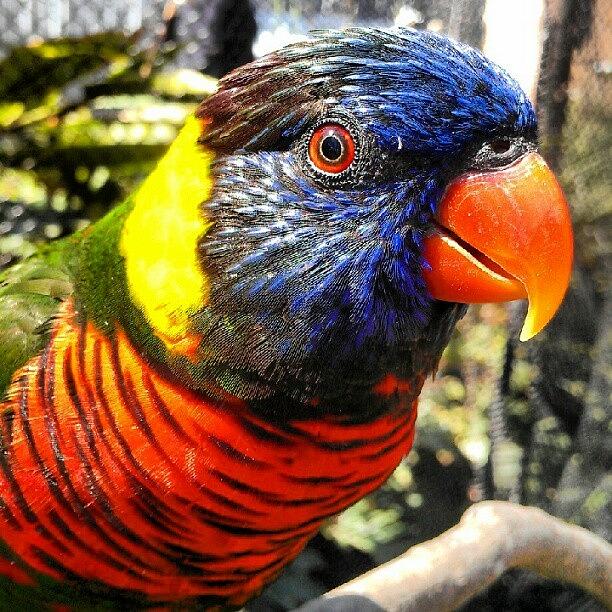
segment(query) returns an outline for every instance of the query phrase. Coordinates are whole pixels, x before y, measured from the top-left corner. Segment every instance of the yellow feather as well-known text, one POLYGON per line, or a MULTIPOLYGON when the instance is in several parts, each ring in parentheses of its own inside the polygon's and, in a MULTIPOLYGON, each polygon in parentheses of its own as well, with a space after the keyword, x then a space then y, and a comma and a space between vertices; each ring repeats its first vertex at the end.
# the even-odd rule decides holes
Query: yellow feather
POLYGON ((187 354, 194 348, 190 334, 189 317, 202 308, 208 297, 209 283, 199 264, 197 253, 198 240, 206 233, 211 224, 202 216, 201 203, 209 197, 212 186, 210 170, 213 155, 196 144, 201 131, 200 123, 193 116, 187 122, 166 154, 135 195, 133 209, 126 221, 122 233, 120 247, 125 260, 128 285, 133 300, 142 311, 156 334, 171 350, 187 354))

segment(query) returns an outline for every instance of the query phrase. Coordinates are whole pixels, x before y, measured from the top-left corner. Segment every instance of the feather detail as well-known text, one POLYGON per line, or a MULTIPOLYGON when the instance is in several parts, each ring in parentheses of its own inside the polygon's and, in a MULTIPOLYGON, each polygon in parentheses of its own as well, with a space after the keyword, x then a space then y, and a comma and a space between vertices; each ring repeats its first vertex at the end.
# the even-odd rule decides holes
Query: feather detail
POLYGON ((296 556, 324 519, 335 514, 383 483, 411 446, 416 410, 407 406, 400 386, 395 389, 397 408, 371 423, 355 424, 336 418, 273 424, 252 413, 244 402, 229 397, 217 403, 195 394, 160 373, 140 356, 120 329, 111 339, 91 325, 81 325, 75 318, 70 304, 64 305, 47 349, 15 375, 8 399, 0 409, 13 416, 0 427, 0 488, 1 496, 0 531, 4 543, 31 573, 78 585, 80 590, 120 596, 141 592, 152 602, 172 602, 209 595, 238 606, 273 579, 283 566, 296 556))
POLYGON ((201 129, 200 123, 192 116, 155 170, 147 179, 133 198, 133 207, 124 223, 120 244, 120 250, 125 259, 126 275, 130 294, 137 306, 141 309, 154 332, 172 353, 192 355, 198 339, 189 334, 189 318, 203 307, 207 301, 208 281, 199 264, 196 245, 211 225, 202 216, 201 205, 209 196, 212 186, 209 169, 213 157, 196 145, 201 129))

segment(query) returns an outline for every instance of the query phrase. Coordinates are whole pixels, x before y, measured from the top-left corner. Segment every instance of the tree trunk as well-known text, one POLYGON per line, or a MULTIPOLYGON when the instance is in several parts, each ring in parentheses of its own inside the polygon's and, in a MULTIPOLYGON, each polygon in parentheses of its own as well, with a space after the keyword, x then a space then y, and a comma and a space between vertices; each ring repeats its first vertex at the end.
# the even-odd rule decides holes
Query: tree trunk
POLYGON ((564 123, 567 103, 567 90, 573 52, 582 44, 589 34, 592 21, 593 0, 547 0, 546 5, 545 31, 547 35, 544 41, 539 85, 537 95, 537 101, 542 149, 545 156, 553 169, 559 170, 561 156, 561 136, 564 123))

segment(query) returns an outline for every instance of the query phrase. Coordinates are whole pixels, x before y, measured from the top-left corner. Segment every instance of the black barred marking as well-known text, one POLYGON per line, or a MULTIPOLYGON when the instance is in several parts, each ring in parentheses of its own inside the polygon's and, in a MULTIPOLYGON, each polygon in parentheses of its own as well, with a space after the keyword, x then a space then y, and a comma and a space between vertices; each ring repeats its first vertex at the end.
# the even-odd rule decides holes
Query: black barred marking
POLYGON ((389 473, 388 469, 384 471, 369 477, 353 481, 349 483, 339 485, 339 488, 343 490, 352 490, 355 494, 355 489, 363 487, 369 485, 373 485, 373 484, 389 477, 389 473))
MULTIPOLYGON (((128 376, 124 381, 122 374, 117 342, 115 340, 112 344, 112 362, 118 386, 123 402, 136 422, 142 426, 149 441, 168 464, 172 465, 173 463, 168 455, 160 446, 158 441, 146 420, 143 410, 135 394, 132 381, 128 376)), ((227 507, 247 513, 253 516, 261 516, 261 513, 238 503, 214 491, 198 487, 201 492, 227 507)), ((231 448, 222 441, 211 434, 205 433, 209 439, 219 442, 217 447, 229 454, 231 448)), ((245 460, 255 462, 248 457, 235 451, 233 452, 245 460)), ((168 417, 176 423, 165 406, 168 417)), ((193 440, 181 429, 193 445, 193 440)), ((160 504, 159 499, 155 497, 155 503, 160 504)))
MULTIPOLYGON (((115 458, 117 466, 129 482, 137 498, 142 500, 143 504, 163 522, 165 533, 176 533, 182 536, 191 533, 190 529, 176 521, 172 517, 172 510, 149 490, 136 480, 133 476, 125 467, 121 461, 115 458)), ((150 545, 118 519, 113 511, 109 500, 104 492, 98 485, 91 467, 83 455, 82 460, 90 479, 91 486, 95 487, 96 499, 101 506, 106 520, 118 533, 134 544, 153 552, 158 552, 156 548, 150 545)), ((104 441, 107 450, 111 453, 108 443, 104 441)))
POLYGON ((283 478, 288 481, 299 484, 315 485, 348 483, 349 487, 353 481, 349 480, 355 476, 355 472, 348 472, 350 473, 334 477, 317 476, 307 477, 301 477, 283 474, 283 478))
POLYGON ((134 497, 129 500, 129 504, 150 524, 157 528, 158 532, 172 537, 179 538, 183 537, 185 533, 186 529, 177 529, 170 525, 170 522, 165 520, 166 518, 164 514, 158 511, 156 507, 147 503, 142 497, 134 497))
MULTIPOLYGON (((111 543, 113 548, 121 555, 125 553, 124 549, 111 538, 97 523, 94 517, 89 510, 89 505, 82 500, 75 488, 71 480, 65 465, 64 457, 59 447, 57 431, 60 430, 54 405, 48 401, 48 397, 56 397, 43 394, 42 398, 45 415, 45 421, 53 450, 56 463, 61 476, 69 492, 73 504, 67 508, 62 504, 71 514, 76 516, 101 537, 111 543)), ((85 469, 86 477, 91 469, 73 430, 72 435, 72 441, 79 457, 81 464, 85 469)), ((63 372, 65 380, 72 376, 71 367, 71 353, 70 346, 64 355, 63 372)), ((97 503, 100 499, 95 494, 96 489, 90 480, 88 490, 97 503)))
POLYGON ((184 577, 188 577, 192 578, 196 577, 200 577, 204 575, 214 574, 215 572, 196 565, 193 565, 185 561, 176 558, 173 562, 179 575, 184 577))
MULTIPOLYGON (((55 383, 54 352, 50 343, 50 350, 47 355, 46 363, 40 369, 48 373, 42 382, 43 386, 39 390, 43 407, 46 428, 57 468, 70 494, 72 504, 61 494, 60 498, 56 497, 63 508, 72 516, 76 516, 78 520, 83 521, 91 528, 97 531, 97 526, 93 517, 90 513, 74 487, 65 464, 64 456, 59 446, 59 425, 54 403, 51 403, 50 398, 54 398, 53 388, 55 383)), ((74 386, 71 367, 71 351, 67 350, 64 356, 63 367, 63 374, 66 381, 71 380, 74 386)), ((73 386, 73 392, 70 396, 73 403, 78 394, 73 386)), ((77 450, 80 451, 80 445, 75 441, 77 450)), ((105 536, 104 532, 100 533, 105 536)))
MULTIPOLYGON (((81 424, 86 433, 89 448, 97 463, 106 474, 100 460, 99 452, 90 420, 83 409, 80 399, 76 390, 76 386, 72 372, 70 370, 70 379, 66 379, 66 385, 69 386, 68 392, 78 413, 81 424)), ((84 323, 82 323, 78 326, 77 347, 76 356, 77 362, 77 366, 80 378, 85 388, 88 403, 90 408, 88 415, 96 414, 94 397, 85 370, 85 361, 86 337, 84 323)))
MULTIPOLYGON (((166 452, 159 443, 147 420, 142 407, 138 399, 134 390, 133 383, 129 375, 123 376, 117 342, 115 339, 112 343, 111 361, 116 378, 117 387, 124 405, 132 417, 139 425, 144 432, 146 437, 149 442, 158 453, 166 464, 174 467, 174 463, 166 452)), ((155 497, 155 503, 163 505, 159 497, 155 497)), ((147 480, 150 480, 150 476, 147 472, 147 480)))
MULTIPOLYGON (((104 428, 98 417, 95 421, 102 442, 117 466, 126 478, 135 494, 147 500, 148 505, 155 506, 157 513, 163 513, 163 520, 173 528, 187 534, 189 529, 172 519, 173 512, 171 508, 155 495, 143 483, 136 480, 134 476, 114 453, 108 441, 103 435, 104 428)), ((112 414, 102 386, 100 362, 101 364, 101 344, 97 339, 94 344, 94 369, 96 373, 96 392, 111 427, 129 463, 135 468, 136 472, 146 480, 150 480, 150 476, 134 459, 126 442, 120 432, 112 414)), ((115 517, 110 504, 105 494, 100 489, 101 493, 100 501, 107 514, 106 518, 114 526, 127 538, 134 543, 150 550, 156 550, 131 531, 115 517)))
MULTIPOLYGON (((37 538, 38 552, 29 549, 25 558, 42 572, 40 551, 47 556, 46 568, 57 562, 80 576, 75 587, 90 595, 109 581, 107 593, 114 592, 111 584, 124 583, 117 573, 124 574, 130 593, 155 591, 153 582, 169 594, 176 583, 192 590, 201 582, 227 584, 232 588, 219 587, 237 602, 259 575, 267 583, 313 534, 323 520, 343 509, 338 499, 359 497, 359 489, 381 479, 380 466, 363 464, 361 455, 380 446, 333 458, 333 448, 344 437, 348 448, 361 449, 369 427, 336 427, 333 418, 310 431, 308 421, 280 423, 260 419, 250 408, 223 404, 219 407, 207 397, 201 397, 203 419, 198 419, 198 396, 184 397, 138 359, 138 353, 118 335, 114 341, 74 325, 73 337, 62 334, 48 367, 33 368, 28 372, 29 422, 41 458, 52 468, 47 474, 65 496, 64 503, 73 509, 71 515, 47 495, 48 504, 41 513, 42 522, 74 552, 71 557, 58 554, 45 540, 37 538), (72 480, 65 487, 50 447, 52 437, 72 480), (225 421, 217 428, 200 425, 218 417, 216 410, 222 410, 225 421), (302 451, 313 454, 311 470, 301 464, 302 451), (280 509, 300 507, 300 516, 283 515, 280 509), (76 523, 72 513, 82 509, 81 525, 76 523), (84 574, 102 576, 100 582, 84 579, 84 574), (183 502, 170 486, 176 480, 183 502), (257 444, 261 437, 273 445, 257 444), (226 537, 232 549, 223 550, 226 537), (267 480, 265 469, 275 476, 267 480)), ((397 439, 398 419, 390 418, 373 426, 373 440, 397 439)), ((16 392, 13 404, 16 412, 15 426, 20 425, 19 396, 16 392)), ((44 482, 33 456, 31 462, 37 483, 44 482)), ((7 496, 15 516, 22 520, 17 503, 7 496)), ((18 484, 28 493, 15 467, 18 484)))
POLYGON ((369 454, 363 456, 362 459, 366 461, 374 461, 379 459, 386 454, 392 452, 397 446, 396 442, 388 445, 373 453, 369 454))
MULTIPOLYGON (((27 378, 23 375, 18 382, 20 397, 19 403, 20 421, 30 452, 42 475, 52 495, 62 504, 66 504, 68 509, 72 510, 59 490, 58 484, 50 470, 44 463, 37 450, 35 444, 29 421, 28 400, 28 383, 27 378)), ((38 533, 53 543, 55 547, 65 554, 69 554, 69 549, 59 540, 40 522, 39 517, 29 507, 16 480, 14 480, 16 490, 19 494, 28 510, 27 520, 35 525, 35 528, 38 533)))
POLYGON ((210 567, 210 559, 204 560, 197 555, 187 554, 177 556, 174 560, 174 564, 183 576, 217 576, 232 577, 234 581, 243 577, 255 576, 263 572, 267 572, 275 567, 281 566, 286 562, 283 557, 274 559, 274 560, 256 568, 235 566, 231 568, 214 568, 210 567))
POLYGON ((266 540, 275 547, 281 547, 292 546, 306 538, 310 539, 316 532, 320 526, 321 522, 326 519, 338 513, 336 512, 331 512, 312 520, 313 526, 309 528, 300 529, 286 535, 279 534, 278 536, 273 535, 266 540))
POLYGON ((11 442, 13 437, 14 421, 16 415, 14 410, 10 409, 6 409, 2 408, 2 412, 0 412, 1 419, 1 423, 5 430, 9 443, 11 442))
POLYGON ((94 345, 94 360, 95 382, 96 393, 109 424, 112 432, 117 440, 129 462, 143 479, 145 481, 155 485, 151 478, 150 474, 137 462, 133 456, 130 448, 120 431, 111 408, 104 392, 104 382, 102 379, 102 369, 101 365, 102 361, 102 345, 97 339, 94 345))
POLYGON ((165 542, 161 544, 169 553, 187 560, 193 564, 201 563, 202 564, 219 561, 225 561, 226 557, 218 555, 213 555, 202 553, 172 542, 165 542))
POLYGON ((332 516, 338 513, 349 505, 353 503, 362 496, 357 491, 352 491, 334 499, 333 502, 321 506, 321 510, 324 510, 329 513, 329 516, 332 516))
POLYGON ((239 418, 241 426, 249 433, 259 440, 265 442, 274 444, 278 446, 285 447, 291 446, 295 441, 290 437, 273 432, 261 426, 239 413, 237 413, 235 417, 239 418))
POLYGON ((64 462, 64 456, 59 446, 58 433, 59 425, 54 405, 50 404, 49 398, 54 398, 53 390, 55 382, 54 352, 51 344, 43 351, 38 365, 37 382, 37 388, 42 404, 44 421, 50 447, 60 476, 65 483, 74 500, 72 504, 61 491, 58 483, 50 468, 43 462, 36 448, 30 427, 28 415, 22 415, 23 421, 22 425, 31 453, 39 468, 52 495, 56 500, 67 512, 80 520, 84 520, 83 505, 74 490, 64 462), (50 387, 52 394, 46 395, 50 387))
MULTIPOLYGON (((96 409, 94 421, 99 438, 109 454, 114 460, 115 464, 130 483, 134 491, 138 489, 138 494, 142 497, 147 496, 148 503, 155 504, 156 510, 164 515, 164 520, 177 529, 188 531, 185 527, 171 518, 173 513, 170 507, 157 497, 141 483, 137 481, 121 460, 114 452, 104 434, 105 430, 100 419, 99 413, 96 409)), ((110 425, 128 461, 141 476, 148 478, 149 476, 134 459, 125 440, 121 435, 115 421, 109 413, 109 406, 102 385, 100 374, 101 345, 97 338, 94 344, 94 367, 96 374, 96 391, 103 409, 109 420, 110 425)))
POLYGON ((208 524, 228 534, 236 536, 243 536, 251 538, 267 532, 259 528, 251 528, 244 526, 230 525, 225 521, 223 516, 217 515, 220 518, 214 518, 212 513, 206 509, 202 508, 194 508, 194 510, 203 516, 208 524))
MULTIPOLYGON (((97 438, 97 443, 102 445, 107 451, 110 456, 114 458, 114 454, 106 437, 106 431, 102 424, 98 401, 95 398, 95 396, 85 373, 85 363, 79 368, 83 367, 82 376, 86 383, 88 394, 91 393, 91 401, 90 405, 93 418, 93 424, 97 438)), ((96 466, 104 476, 109 475, 102 461, 99 453, 98 456, 93 455, 96 460, 96 466)), ((96 340, 94 346, 94 355, 96 350, 96 345, 98 344, 98 340, 96 340)), ((122 467, 124 466, 117 460, 116 462, 122 467)))
POLYGON ((132 416, 139 423, 140 427, 144 432, 148 441, 168 465, 173 465, 173 461, 167 453, 162 447, 146 419, 144 411, 135 391, 133 382, 129 374, 127 374, 117 379, 117 386, 124 404, 132 416), (140 415, 137 420, 134 415, 140 415))
POLYGON ((331 494, 325 496, 294 499, 285 499, 279 496, 272 497, 271 502, 275 505, 279 505, 285 507, 300 507, 306 505, 320 505, 331 501, 335 499, 335 494, 331 494))
POLYGON ((225 506, 233 510, 236 510, 251 516, 265 516, 267 513, 259 511, 239 503, 209 488, 200 487, 201 492, 207 496, 208 496, 220 504, 225 506))
POLYGON ((122 372, 117 338, 113 336, 111 343, 110 359, 115 376, 115 381, 123 404, 139 427, 143 431, 149 442, 157 451, 160 455, 170 463, 169 458, 166 453, 161 447, 157 438, 152 430, 141 405, 134 391, 133 383, 129 375, 122 372))
POLYGON ((253 458, 242 453, 224 441, 213 434, 211 434, 199 428, 208 440, 214 444, 217 448, 227 456, 240 462, 251 465, 255 467, 262 468, 270 467, 270 464, 253 458))
POLYGON ((185 441, 192 446, 196 446, 197 444, 178 422, 174 417, 169 409, 158 393, 148 374, 143 372, 142 380, 148 395, 158 412, 178 437, 182 438, 185 441))
MULTIPOLYGON (((311 442, 320 448, 332 451, 342 451, 373 446, 386 442, 394 437, 400 431, 406 427, 406 423, 411 413, 407 413, 405 418, 400 420, 396 426, 392 429, 384 434, 375 437, 365 438, 360 438, 337 442, 324 440, 316 438, 308 438, 311 442)), ((302 435, 309 435, 304 432, 302 435)))
MULTIPOLYGON (((337 503, 337 496, 334 494, 316 497, 293 499, 286 499, 281 495, 259 489, 248 484, 237 480, 223 473, 216 469, 210 469, 211 474, 223 482, 228 484, 238 490, 252 495, 258 500, 271 505, 279 505, 285 507, 297 507, 307 505, 317 505, 322 504, 337 503)), ((360 485, 375 482, 384 476, 384 474, 377 474, 376 476, 364 479, 355 483, 349 483, 339 488, 343 489, 359 487, 360 485)))
POLYGON ((93 557, 99 557, 108 565, 119 571, 124 572, 136 578, 141 578, 141 572, 137 572, 131 567, 114 558, 103 551, 99 550, 95 550, 80 538, 75 535, 70 528, 57 513, 54 509, 48 512, 48 514, 50 520, 66 539, 77 544, 79 548, 85 551, 93 557))
MULTIPOLYGON (((231 534, 250 537, 264 535, 277 536, 288 535, 287 539, 279 539, 273 540, 269 538, 268 542, 275 544, 283 544, 293 540, 299 539, 312 533, 316 526, 323 520, 338 513, 336 512, 329 512, 324 514, 316 516, 295 525, 288 527, 273 529, 268 529, 260 527, 254 528, 250 528, 246 526, 229 525, 225 522, 221 522, 211 515, 207 520, 209 524, 231 534)), ((193 507, 197 513, 201 509, 205 515, 210 513, 206 508, 193 507)), ((219 517, 224 519, 227 517, 219 517)))
MULTIPOLYGON (((189 528, 181 525, 170 517, 173 513, 172 509, 140 482, 132 475, 128 473, 127 476, 134 496, 149 500, 148 503, 157 505, 159 511, 164 513, 164 520, 167 520, 175 529, 180 531, 185 534, 194 536, 189 528)), ((142 547, 151 552, 155 553, 164 558, 166 558, 157 547, 153 546, 136 534, 133 535, 138 539, 137 543, 142 547)))
POLYGON ((343 451, 361 448, 370 445, 371 441, 367 439, 355 439, 353 440, 341 441, 339 442, 335 441, 313 440, 314 444, 321 448, 332 451, 343 451))
POLYGON ((175 513, 171 506, 167 504, 162 500, 152 491, 136 480, 132 474, 126 471, 126 475, 132 489, 139 498, 151 508, 152 508, 159 517, 161 517, 164 523, 176 531, 182 534, 182 537, 191 537, 195 535, 193 531, 186 525, 175 518, 175 513))
MULTIPOLYGON (((228 522, 226 516, 220 515, 205 508, 198 506, 193 508, 196 513, 201 514, 208 524, 226 533, 237 536, 252 537, 258 537, 262 535, 275 535, 290 534, 287 538, 274 540, 275 547, 279 544, 283 544, 311 535, 316 527, 322 519, 318 517, 309 520, 289 528, 273 529, 267 529, 259 527, 248 527, 243 520, 240 525, 228 522)), ((337 512, 332 512, 323 516, 323 519, 333 515, 337 512)), ((273 542, 269 538, 268 542, 273 542)))
MULTIPOLYGON (((116 551, 119 555, 127 558, 147 569, 153 569, 150 565, 143 563, 118 543, 104 530, 98 525, 79 496, 74 488, 66 470, 63 456, 57 443, 57 415, 54 409, 47 400, 47 389, 42 388, 42 397, 46 420, 47 429, 58 467, 76 505, 76 509, 69 505, 61 493, 58 500, 62 506, 74 516, 75 510, 79 519, 83 521, 116 551)), ((107 501, 106 505, 99 492, 92 469, 83 452, 80 444, 73 431, 73 442, 86 473, 88 480, 88 489, 97 502, 106 510, 105 514, 109 524, 127 538, 127 528, 115 516, 107 501)), ((64 356, 64 377, 67 381, 72 375, 70 350, 67 350, 64 356)), ((50 385, 54 384, 54 368, 41 367, 38 371, 51 373, 50 385)), ((54 362, 52 353, 50 350, 47 354, 47 361, 46 366, 54 362)), ((115 566, 117 562, 112 557, 108 557, 111 565, 115 566)), ((76 392, 70 398, 76 397, 76 392)))
MULTIPOLYGON (((162 549, 146 542, 136 534, 120 523, 122 534, 135 544, 139 545, 174 565, 183 575, 199 575, 202 570, 198 568, 196 573, 191 572, 194 568, 189 564, 184 564, 172 554, 165 553, 162 549)), ((154 517, 152 521, 149 512, 155 506, 149 506, 147 511, 143 505, 138 503, 137 507, 144 519, 161 528, 160 533, 167 537, 173 530, 168 527, 167 520, 174 524, 182 533, 173 532, 181 538, 188 529, 179 525, 168 517, 161 514, 160 508, 154 508, 165 522, 161 523, 154 517)), ((132 487, 137 493, 131 503, 140 502, 148 498, 150 502, 163 506, 165 505, 146 488, 132 477, 132 487)), ((125 556, 135 563, 158 574, 160 569, 146 563, 128 551, 125 551, 125 556)), ((100 500, 106 515, 108 522, 118 521, 104 496, 100 500)), ((142 572, 136 575, 143 579, 142 572)))
POLYGON ((254 525, 252 520, 242 518, 240 519, 233 519, 224 514, 221 514, 198 504, 194 504, 192 507, 192 511, 206 523, 210 525, 216 526, 220 524, 225 528, 243 528, 248 530, 253 533, 258 533, 258 528, 254 527, 253 528, 245 527, 245 525, 254 525))
MULTIPOLYGON (((194 551, 179 544, 166 542, 162 544, 165 549, 188 559, 192 563, 203 563, 226 562, 228 557, 224 555, 215 555, 194 551)), ((242 551, 232 551, 232 558, 241 558, 246 557, 251 558, 255 556, 267 556, 275 551, 272 549, 260 550, 256 549, 249 549, 242 551)))
POLYGON ((82 542, 74 533, 61 517, 59 515, 55 509, 52 509, 47 512, 47 515, 52 524, 59 530, 66 540, 73 542, 82 542))
MULTIPOLYGON (((97 601, 101 595, 103 609, 107 609, 108 602, 112 601, 114 609, 133 610, 140 609, 144 606, 148 608, 161 605, 165 602, 148 598, 145 592, 137 589, 129 590, 111 587, 101 580, 83 580, 80 576, 64 566, 59 560, 55 559, 38 547, 33 546, 32 550, 42 563, 54 573, 61 575, 61 580, 69 586, 76 600, 82 593, 88 601, 93 597, 97 601)), ((98 609, 99 606, 80 608, 81 610, 98 609)))
POLYGON ((233 488, 244 493, 249 493, 261 501, 270 503, 274 495, 233 478, 227 475, 214 468, 212 468, 208 471, 220 481, 229 485, 233 488))
MULTIPOLYGON (((85 471, 89 490, 102 510, 105 519, 112 528, 135 545, 160 555, 160 551, 143 539, 120 520, 113 511, 112 506, 106 495, 100 487, 90 464, 77 441, 74 437, 74 443, 85 471)), ((94 367, 96 374, 96 387, 100 401, 114 432, 118 437, 118 441, 137 470, 142 473, 141 469, 130 453, 127 443, 120 434, 118 427, 111 414, 110 408, 104 394, 100 374, 101 345, 97 340, 94 346, 94 367)), ((113 547, 125 557, 146 569, 155 570, 153 566, 146 563, 116 542, 99 526, 95 522, 91 527, 106 540, 113 544, 113 547)), ((165 510, 167 514, 172 514, 171 509, 145 487, 134 479, 131 473, 125 469, 121 462, 116 457, 116 462, 131 482, 133 489, 137 489, 142 497, 146 491, 150 499, 154 499, 159 511, 165 510)), ((111 456, 114 456, 107 440, 102 439, 111 456)), ((103 430, 101 424, 98 420, 97 425, 103 430)))
MULTIPOLYGON (((167 454, 159 445, 159 443, 147 422, 142 409, 134 393, 131 380, 129 379, 126 385, 122 377, 120 358, 116 341, 112 345, 111 360, 122 399, 135 421, 146 428, 145 433, 149 440, 167 463, 172 465, 172 461, 167 454), (135 415, 143 415, 141 418, 135 415)), ((240 510, 254 516, 261 516, 260 512, 250 509, 219 494, 211 490, 205 489, 198 487, 201 492, 222 504, 235 510, 240 510)), ((163 506, 163 502, 151 493, 150 494, 154 499, 156 504, 163 506)), ((101 394, 104 389, 99 389, 97 393, 101 394)), ((142 483, 138 483, 138 488, 143 487, 142 483)), ((138 465, 137 470, 142 471, 138 465)), ((135 459, 132 463, 136 465, 135 459)), ((151 478, 148 474, 146 478, 151 478)), ((138 494, 143 494, 140 490, 138 494)), ((223 516, 214 514, 219 517, 223 516)))
MULTIPOLYGON (((111 528, 120 535, 124 537, 133 544, 157 554, 157 549, 148 543, 132 530, 127 527, 117 516, 104 492, 100 487, 91 466, 75 438, 74 441, 80 460, 85 471, 85 476, 87 480, 88 488, 95 500, 97 505, 102 511, 104 517, 111 528)), ((109 543, 114 550, 123 557, 128 559, 142 568, 155 571, 154 567, 135 555, 123 546, 112 537, 96 522, 92 520, 88 525, 105 541, 109 543)))
POLYGON ((232 568, 231 572, 218 570, 220 571, 211 570, 207 568, 207 573, 218 574, 226 573, 238 577, 245 577, 256 576, 260 574, 269 572, 277 568, 281 568, 287 562, 285 557, 282 556, 261 566, 255 568, 251 567, 236 567, 232 568))
MULTIPOLYGON (((11 525, 12 528, 19 531, 23 531, 21 525, 17 520, 11 511, 6 505, 2 498, 0 498, 0 513, 3 517, 6 522, 11 525)), ((3 454, 2 446, 0 444, 0 454, 3 454)))
POLYGON ((7 449, 0 453, 0 468, 3 472, 5 477, 9 483, 10 488, 20 510, 28 522, 32 523, 36 523, 36 516, 32 511, 27 503, 15 478, 8 460, 9 452, 10 447, 5 444, 4 437, 0 430, 0 448, 7 449))
POLYGON ((32 550, 42 563, 54 573, 60 574, 64 580, 76 582, 82 578, 67 568, 56 559, 37 546, 32 546, 32 550))

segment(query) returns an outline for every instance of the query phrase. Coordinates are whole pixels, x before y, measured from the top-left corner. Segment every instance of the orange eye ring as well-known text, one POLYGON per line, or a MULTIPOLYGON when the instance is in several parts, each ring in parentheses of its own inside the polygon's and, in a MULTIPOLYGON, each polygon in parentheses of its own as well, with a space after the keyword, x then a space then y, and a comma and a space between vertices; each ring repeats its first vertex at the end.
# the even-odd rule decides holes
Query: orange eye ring
POLYGON ((315 129, 311 136, 308 148, 309 159, 315 168, 328 174, 339 174, 349 168, 355 158, 355 143, 353 137, 347 129, 337 124, 326 124, 315 129))

